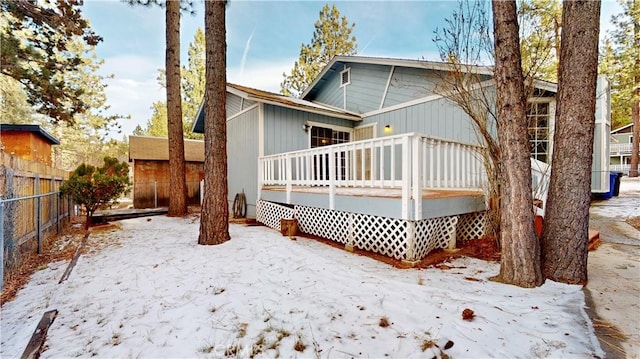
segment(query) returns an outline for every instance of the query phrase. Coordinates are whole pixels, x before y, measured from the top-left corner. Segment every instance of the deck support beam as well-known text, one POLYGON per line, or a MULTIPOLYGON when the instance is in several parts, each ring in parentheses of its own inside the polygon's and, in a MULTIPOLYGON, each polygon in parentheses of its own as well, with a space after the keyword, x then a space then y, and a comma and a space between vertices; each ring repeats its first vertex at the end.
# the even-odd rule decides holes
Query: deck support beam
POLYGON ((418 260, 416 258, 416 221, 408 220, 406 223, 406 239, 407 249, 405 255, 404 261, 408 261, 409 262, 418 260))

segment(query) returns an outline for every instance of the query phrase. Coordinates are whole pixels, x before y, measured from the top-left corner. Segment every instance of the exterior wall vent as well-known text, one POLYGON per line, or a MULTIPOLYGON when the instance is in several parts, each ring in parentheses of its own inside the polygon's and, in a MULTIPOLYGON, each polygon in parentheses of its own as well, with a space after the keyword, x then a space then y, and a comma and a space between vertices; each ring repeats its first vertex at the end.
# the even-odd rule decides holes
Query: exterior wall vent
POLYGON ((346 85, 350 84, 350 68, 346 68, 345 70, 341 71, 341 83, 340 87, 346 86, 346 85))

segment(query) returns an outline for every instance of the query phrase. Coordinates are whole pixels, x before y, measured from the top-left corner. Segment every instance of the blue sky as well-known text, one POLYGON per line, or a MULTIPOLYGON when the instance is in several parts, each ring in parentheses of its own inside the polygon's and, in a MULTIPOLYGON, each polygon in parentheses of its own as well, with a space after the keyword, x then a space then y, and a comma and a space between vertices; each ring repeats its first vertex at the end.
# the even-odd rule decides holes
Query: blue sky
MULTIPOLYGON (((98 56, 106 61, 100 70, 104 74, 113 74, 115 78, 107 80, 107 97, 111 112, 131 116, 131 120, 122 120, 122 133, 129 136, 137 124, 144 126, 151 115, 151 103, 165 98, 164 90, 157 84, 158 69, 164 67, 165 39, 164 10, 157 7, 132 6, 117 0, 85 0, 82 10, 94 30, 105 39, 96 48, 98 56)), ((319 13, 326 2, 310 1, 245 1, 231 0, 227 9, 227 81, 278 93, 283 72, 289 72, 298 56, 301 44, 310 42, 319 13)), ((444 21, 457 7, 457 1, 339 1, 335 2, 342 15, 355 25, 354 35, 357 39, 359 55, 416 59, 438 60, 437 50, 432 41, 434 30, 444 27, 444 21)), ((183 14, 181 21, 182 62, 186 64, 186 51, 198 27, 204 28, 203 1, 194 0, 196 15, 183 14)), ((601 26, 606 31, 609 19, 620 7, 612 0, 603 0, 601 26)))

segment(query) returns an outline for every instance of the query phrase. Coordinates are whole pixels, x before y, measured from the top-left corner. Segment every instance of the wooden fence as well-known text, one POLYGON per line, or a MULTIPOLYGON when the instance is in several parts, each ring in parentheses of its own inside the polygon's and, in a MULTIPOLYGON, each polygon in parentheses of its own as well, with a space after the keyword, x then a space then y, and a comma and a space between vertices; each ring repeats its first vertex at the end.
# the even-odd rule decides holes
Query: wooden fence
POLYGON ((23 256, 34 251, 41 253, 43 238, 55 230, 59 232, 61 221, 69 217, 71 210, 71 201, 61 198, 59 190, 62 182, 70 176, 68 172, 38 163, 26 160, 4 153, 0 153, 0 216, 0 236, 2 267, 0 271, 0 282, 4 284, 4 271, 9 272, 19 265, 23 256))

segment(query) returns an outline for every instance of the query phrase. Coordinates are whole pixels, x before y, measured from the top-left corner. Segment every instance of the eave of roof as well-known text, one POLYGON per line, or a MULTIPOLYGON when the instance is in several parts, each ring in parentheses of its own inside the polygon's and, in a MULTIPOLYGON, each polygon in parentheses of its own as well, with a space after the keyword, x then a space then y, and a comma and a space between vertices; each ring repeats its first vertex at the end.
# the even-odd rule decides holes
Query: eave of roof
MULTIPOLYGON (((335 64, 342 63, 375 64, 380 65, 415 68, 440 71, 451 71, 452 67, 449 63, 432 61, 374 57, 352 56, 334 56, 331 60, 303 93, 301 97, 303 100, 314 88, 334 66, 335 64)), ((493 66, 462 65, 464 70, 468 70, 481 75, 493 76, 493 66)), ((552 92, 557 93, 557 84, 543 80, 535 79, 533 83, 535 87, 552 92)))
POLYGON ((42 128, 38 125, 26 124, 28 125, 4 124, 0 124, 0 130, 3 131, 26 132, 34 133, 45 139, 48 143, 55 145, 59 145, 61 142, 48 132, 42 128))
POLYGON ((625 129, 626 129, 633 126, 633 123, 629 123, 629 124, 619 127, 613 130, 611 130, 611 134, 613 134, 625 129))
POLYGON ((236 84, 228 83, 227 87, 227 91, 247 99, 279 106, 311 112, 354 121, 362 121, 361 116, 352 112, 333 108, 309 101, 285 96, 236 84))
MULTIPOLYGON (((338 109, 309 101, 303 100, 253 88, 227 82, 226 91, 245 99, 287 108, 298 110, 354 121, 361 121, 362 117, 358 114, 349 111, 338 109)), ((201 126, 198 126, 200 120, 204 113, 204 100, 200 105, 196 114, 195 120, 192 127, 193 132, 203 133, 205 131, 199 132, 201 126)))
MULTIPOLYGON (((129 161, 136 160, 151 160, 168 161, 169 157, 168 142, 168 137, 140 136, 129 135, 129 161)), ((204 162, 204 141, 200 140, 184 139, 184 152, 185 160, 189 162, 204 162)))

